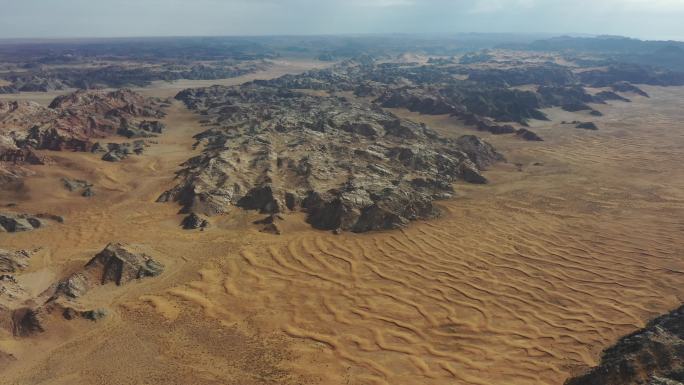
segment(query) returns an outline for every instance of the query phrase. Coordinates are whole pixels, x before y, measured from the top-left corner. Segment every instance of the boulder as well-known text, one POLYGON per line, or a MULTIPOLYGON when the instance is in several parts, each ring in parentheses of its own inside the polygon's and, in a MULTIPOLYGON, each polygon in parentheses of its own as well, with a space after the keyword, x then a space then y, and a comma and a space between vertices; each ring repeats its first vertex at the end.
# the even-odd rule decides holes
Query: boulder
POLYGON ((42 227, 42 221, 36 217, 25 214, 16 214, 0 213, 0 231, 11 232, 9 233, 18 232, 29 231, 42 227))
POLYGON ((28 262, 30 255, 28 252, 23 250, 19 251, 9 251, 0 249, 0 273, 14 273, 18 271, 22 270, 28 267, 28 262))
POLYGON ((517 130, 517 135, 523 139, 529 141, 543 141, 543 140, 539 135, 532 131, 524 128, 517 130))
POLYGON ((100 277, 101 284, 105 284, 112 281, 118 285, 122 285, 134 280, 140 279, 146 277, 152 277, 157 276, 163 272, 164 266, 148 256, 144 254, 134 252, 126 245, 119 243, 110 243, 99 253, 85 265, 85 271, 94 272, 100 277))
POLYGON ((592 122, 583 122, 576 125, 576 128, 588 130, 598 130, 598 128, 596 124, 592 122))
POLYGON ((188 230, 197 229, 203 229, 209 226, 207 219, 195 213, 191 213, 182 220, 181 225, 184 229, 188 230))

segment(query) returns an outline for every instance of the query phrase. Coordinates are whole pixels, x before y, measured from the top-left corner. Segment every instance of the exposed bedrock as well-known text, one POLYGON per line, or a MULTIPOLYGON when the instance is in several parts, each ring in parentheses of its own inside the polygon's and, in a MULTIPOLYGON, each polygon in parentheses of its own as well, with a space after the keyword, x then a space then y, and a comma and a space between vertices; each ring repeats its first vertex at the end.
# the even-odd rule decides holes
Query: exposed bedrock
POLYGON ((433 201, 453 196, 452 183, 459 180, 475 183, 487 183, 481 171, 504 159, 492 146, 476 136, 466 136, 456 139, 443 138, 427 126, 403 119, 372 104, 351 101, 344 97, 312 95, 292 90, 267 86, 260 82, 233 87, 215 87, 185 90, 176 97, 204 116, 210 127, 195 138, 205 146, 201 154, 188 160, 178 175, 178 185, 160 196, 158 201, 175 201, 184 206, 182 212, 215 215, 229 211, 234 206, 267 214, 296 210, 307 212, 307 221, 315 228, 358 232, 398 228, 413 220, 435 217, 439 210, 433 205, 433 201))
POLYGON ((60 282, 57 286, 55 298, 63 295, 69 298, 79 298, 94 286, 106 284, 110 282, 120 286, 141 278, 157 276, 163 272, 164 266, 146 254, 136 251, 126 244, 116 243, 110 243, 87 263, 82 270, 75 273, 60 282))
POLYGON ((165 126, 157 120, 164 116, 164 104, 126 89, 111 92, 93 91, 79 91, 55 98, 48 108, 30 101, 0 102, 0 161, 39 164, 43 161, 31 151, 35 149, 86 151, 91 151, 96 139, 114 135, 122 135, 128 137, 144 137, 153 136, 162 132, 165 126))
POLYGON ((586 373, 566 381, 565 385, 679 385, 684 383, 684 305, 669 313, 655 319, 650 322, 642 329, 622 338, 614 345, 603 352, 599 365, 591 369, 586 373))

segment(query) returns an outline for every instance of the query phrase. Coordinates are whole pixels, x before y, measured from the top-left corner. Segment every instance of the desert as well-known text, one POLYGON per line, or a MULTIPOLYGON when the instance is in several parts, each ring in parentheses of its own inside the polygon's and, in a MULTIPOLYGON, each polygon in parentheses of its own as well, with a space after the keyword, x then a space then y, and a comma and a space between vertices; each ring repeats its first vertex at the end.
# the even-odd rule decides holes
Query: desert
MULTIPOLYGON (((607 49, 569 55, 565 40, 537 40, 524 44, 435 52, 435 44, 388 38, 386 45, 360 38, 358 53, 332 37, 296 43, 310 51, 291 54, 292 36, 227 50, 190 39, 155 42, 155 61, 127 44, 103 41, 87 48, 89 57, 55 56, 38 71, 24 64, 38 61, 35 48, 28 57, 4 47, 0 53, 10 72, 0 74, 0 307, 0 384, 301 384, 674 385, 684 382, 684 258, 684 130, 684 72, 673 66, 657 69, 607 49), (194 60, 178 58, 190 52, 194 60)), ((76 43, 67 52, 86 50, 76 43)))

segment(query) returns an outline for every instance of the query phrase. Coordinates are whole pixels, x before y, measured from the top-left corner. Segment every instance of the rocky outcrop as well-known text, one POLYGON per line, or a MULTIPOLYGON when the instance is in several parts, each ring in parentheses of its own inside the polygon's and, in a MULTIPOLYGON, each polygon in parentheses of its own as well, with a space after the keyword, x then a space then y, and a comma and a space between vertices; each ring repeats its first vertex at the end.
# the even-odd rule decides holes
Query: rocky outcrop
POLYGON ((108 143, 104 145, 99 143, 99 142, 94 145, 91 151, 95 153, 104 153, 102 160, 110 162, 118 162, 129 157, 131 155, 141 155, 144 151, 147 145, 145 141, 141 140, 136 140, 132 142, 120 143, 108 143))
POLYGON ((0 160, 13 161, 23 161, 37 159, 25 152, 34 149, 90 151, 95 139, 118 134, 131 137, 139 133, 149 136, 160 133, 164 126, 157 120, 164 116, 164 104, 142 96, 132 91, 126 89, 111 92, 89 91, 79 91, 55 98, 47 108, 32 102, 0 102, 0 160))
POLYGON ((555 86, 565 86, 577 83, 578 79, 569 69, 558 65, 552 65, 538 65, 525 67, 502 69, 475 69, 469 72, 469 80, 504 87, 527 85, 532 84, 536 85, 555 86))
POLYGON ((684 73, 659 70, 655 68, 642 66, 636 64, 619 63, 610 66, 604 69, 591 70, 582 72, 579 75, 581 82, 594 87, 608 87, 619 83, 626 82, 637 84, 644 84, 660 86, 679 86, 684 85, 684 73))
POLYGON ((24 214, 4 213, 0 213, 0 232, 7 232, 11 233, 29 231, 40 228, 44 224, 42 220, 35 216, 24 214))
POLYGON ((181 225, 185 230, 201 229, 205 229, 209 225, 208 220, 204 217, 195 213, 191 213, 182 220, 181 225))
POLYGON ((12 318, 13 334, 18 337, 24 337, 39 333, 44 332, 45 328, 43 324, 42 313, 40 310, 29 308, 21 308, 13 311, 12 318))
POLYGON ((578 124, 577 123, 576 128, 588 130, 598 130, 598 128, 596 124, 592 122, 582 122, 578 124))
POLYGON ((566 381, 565 385, 634 385, 638 384, 649 385, 680 385, 684 380, 684 305, 669 313, 653 320, 642 329, 622 338, 614 345, 603 352, 599 365, 591 369, 586 373, 566 381))
POLYGON ((83 180, 66 178, 62 178, 62 182, 65 188, 71 192, 79 192, 81 196, 85 197, 89 197, 94 196, 93 184, 87 181, 83 180))
POLYGON ((520 128, 522 129, 517 130, 516 134, 523 139, 529 141, 543 141, 543 140, 539 135, 532 131, 524 128, 520 128))
POLYGON ((650 97, 647 93, 638 87, 631 84, 627 82, 618 82, 611 85, 612 90, 616 92, 631 93, 645 97, 650 97))
POLYGON ((112 283, 118 286, 137 280, 157 276, 163 272, 164 266, 134 246, 112 242, 80 269, 57 282, 37 296, 24 289, 21 283, 23 271, 27 268, 30 253, 25 251, 12 251, 0 250, 0 328, 17 337, 26 337, 46 331, 53 322, 63 319, 71 320, 77 318, 96 321, 105 317, 107 313, 106 309, 85 307, 79 299, 94 287, 112 283))
MULTIPOLYGON (((233 206, 271 215, 293 210, 303 210, 307 215, 307 221, 315 228, 358 232, 398 228, 413 220, 433 217, 439 213, 433 202, 452 193, 451 183, 457 180, 485 183, 481 170, 504 158, 489 145, 477 137, 469 136, 455 140, 441 137, 427 126, 403 119, 374 105, 334 96, 316 96, 281 87, 270 86, 272 82, 256 82, 236 87, 213 87, 183 91, 176 97, 204 116, 211 127, 197 136, 198 142, 206 144, 202 154, 187 161, 178 175, 179 185, 160 196, 159 201, 177 201, 183 206, 183 212, 212 215, 228 212, 233 206), (426 184, 414 183, 415 180, 440 181, 426 184)), ((290 76, 284 84, 290 85, 293 80, 290 76)))
MULTIPOLYGON (((149 86, 154 81, 172 81, 182 79, 208 80, 230 78, 265 70, 271 66, 270 62, 260 60, 254 61, 225 61, 221 60, 210 63, 167 63, 159 65, 153 65, 147 56, 142 63, 138 63, 134 60, 126 65, 92 66, 81 66, 77 68, 70 66, 22 71, 3 76, 12 85, 0 87, 0 93, 35 92, 45 92, 73 88, 86 89, 140 87, 149 86)), ((84 56, 92 57, 90 52, 84 56)), ((107 52, 106 57, 110 57, 111 53, 107 52)), ((224 56, 223 52, 216 56, 224 56)))
POLYGON ((0 273, 6 274, 9 273, 15 273, 28 267, 28 262, 30 255, 27 251, 23 250, 19 251, 11 251, 0 249, 0 273))
POLYGON ((57 286, 55 297, 65 296, 69 298, 77 298, 81 296, 94 286, 106 284, 110 282, 120 286, 139 279, 157 276, 163 272, 164 266, 146 254, 134 250, 131 246, 119 243, 111 243, 88 262, 81 271, 77 272, 60 282, 57 286))
POLYGON ((452 114, 463 112, 463 108, 460 108, 448 102, 441 96, 437 94, 432 94, 419 89, 401 88, 402 89, 389 90, 379 97, 376 101, 386 108, 406 108, 411 111, 429 115, 452 114))

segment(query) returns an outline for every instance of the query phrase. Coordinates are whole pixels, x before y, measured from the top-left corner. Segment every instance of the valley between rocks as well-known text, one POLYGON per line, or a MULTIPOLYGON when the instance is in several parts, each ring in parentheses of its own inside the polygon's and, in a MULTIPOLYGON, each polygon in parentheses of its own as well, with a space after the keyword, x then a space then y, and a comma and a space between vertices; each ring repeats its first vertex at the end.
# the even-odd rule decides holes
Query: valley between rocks
MULTIPOLYGON (((557 109, 545 110, 552 122, 534 122, 532 128, 546 141, 533 144, 503 136, 478 133, 508 157, 508 163, 493 166, 486 174, 489 186, 456 184, 457 199, 438 202, 445 215, 428 221, 417 221, 400 230, 362 234, 320 232, 309 227, 302 213, 285 214, 280 237, 262 233, 250 223, 264 216, 236 209, 214 220, 204 232, 181 230, 177 205, 154 203, 160 194, 176 185, 172 175, 194 150, 192 136, 205 130, 197 116, 175 101, 163 121, 168 130, 143 155, 115 164, 93 160, 83 153, 50 154, 57 163, 71 167, 35 168, 36 176, 28 179, 24 190, 0 195, 1 202, 16 202, 18 211, 55 213, 69 219, 63 224, 1 238, 6 249, 37 249, 27 271, 34 290, 61 273, 82 265, 111 241, 154 246, 155 256, 166 267, 163 275, 113 290, 93 288, 84 304, 107 305, 110 315, 97 323, 84 320, 59 324, 34 339, 1 338, 0 349, 17 357, 7 362, 2 383, 15 384, 222 384, 559 384, 597 362, 601 350, 656 316, 679 306, 684 300, 684 261, 684 170, 680 168, 684 138, 681 127, 684 87, 643 87, 652 98, 636 98, 628 105, 616 103, 601 109, 600 132, 562 129, 560 120, 574 120, 577 114, 557 109), (64 176, 93 182, 100 190, 89 200, 53 186, 64 176)), ((445 137, 473 134, 473 128, 446 116, 424 116, 396 108, 395 114, 424 122, 445 137)))

